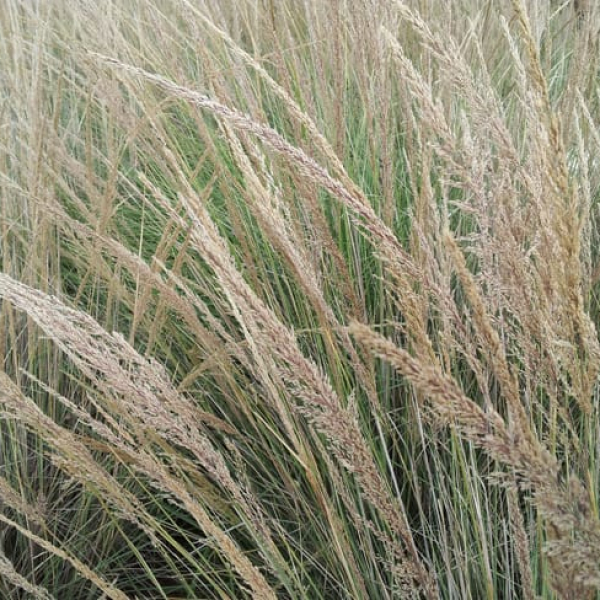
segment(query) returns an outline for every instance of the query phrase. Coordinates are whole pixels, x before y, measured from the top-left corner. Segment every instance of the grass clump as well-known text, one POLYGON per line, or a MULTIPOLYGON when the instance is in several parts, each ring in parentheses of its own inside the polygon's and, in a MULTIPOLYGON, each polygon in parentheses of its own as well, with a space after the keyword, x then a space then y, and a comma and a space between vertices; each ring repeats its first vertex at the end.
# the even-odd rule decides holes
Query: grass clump
POLYGON ((0 17, 0 484, 0 597, 150 599, 217 598, 302 599, 483 598, 597 599, 600 586, 598 336, 599 62, 600 12, 592 2, 437 2, 245 1, 3 2, 0 17))

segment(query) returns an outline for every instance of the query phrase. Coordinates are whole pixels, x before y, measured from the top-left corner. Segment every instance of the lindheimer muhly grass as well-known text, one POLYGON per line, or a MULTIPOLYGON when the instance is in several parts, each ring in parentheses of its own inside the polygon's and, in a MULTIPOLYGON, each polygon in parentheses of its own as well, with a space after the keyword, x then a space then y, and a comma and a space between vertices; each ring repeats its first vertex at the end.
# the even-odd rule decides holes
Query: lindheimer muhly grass
POLYGON ((54 599, 315 599, 600 599, 600 343, 600 263, 598 217, 600 194, 600 8, 593 2, 482 1, 212 0, 0 1, 0 597, 54 599))

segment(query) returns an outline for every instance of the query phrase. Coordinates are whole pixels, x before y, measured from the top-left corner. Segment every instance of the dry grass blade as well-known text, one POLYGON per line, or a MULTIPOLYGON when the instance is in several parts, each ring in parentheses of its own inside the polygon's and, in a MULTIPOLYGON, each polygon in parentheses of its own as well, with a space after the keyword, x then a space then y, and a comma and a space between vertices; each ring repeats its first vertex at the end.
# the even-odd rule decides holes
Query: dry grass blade
POLYGON ((600 167, 599 8, 592 2, 417 0, 350 2, 346 0, 128 0, 55 0, 50 3, 4 0, 0 20, 0 596, 48 598, 250 598, 392 600, 396 598, 594 600, 600 599, 600 341, 600 261, 599 240, 600 167))
MULTIPOLYGON (((53 298, 29 288, 0 273, 0 297, 14 304, 16 308, 25 312, 53 339, 81 370, 107 392, 107 398, 131 399, 127 407, 108 403, 109 410, 120 413, 134 424, 131 433, 114 421, 119 437, 98 424, 94 427, 118 448, 135 449, 137 443, 143 443, 145 437, 138 426, 146 422, 150 427, 149 431, 164 436, 165 441, 190 447, 212 475, 235 494, 238 488, 231 478, 222 458, 201 435, 195 434, 193 414, 169 383, 166 375, 159 366, 142 359, 122 338, 110 336, 88 315, 67 307, 53 298), (122 368, 123 361, 127 361, 128 369, 122 368), (187 414, 187 423, 181 419, 187 414), (138 436, 142 437, 138 442, 133 440, 138 436)), ((102 471, 83 444, 40 412, 30 401, 18 403, 19 392, 6 376, 0 373, 4 382, 13 391, 1 399, 14 417, 24 419, 32 429, 40 428, 44 438, 50 438, 63 455, 57 464, 66 469, 83 483, 91 483, 106 494, 107 499, 122 510, 123 515, 145 528, 139 517, 146 511, 108 475, 102 471)), ((243 554, 227 534, 218 527, 201 506, 155 462, 139 448, 139 467, 181 501, 223 552, 257 598, 275 598, 274 593, 262 575, 243 554)), ((91 577, 93 572, 79 563, 77 568, 91 577)))
POLYGON ((457 430, 467 439, 482 448, 501 464, 514 468, 518 472, 521 488, 531 491, 533 502, 548 521, 554 535, 546 550, 552 556, 561 556, 554 566, 561 573, 556 575, 558 581, 574 580, 580 590, 588 594, 600 584, 600 566, 596 560, 600 550, 600 521, 591 506, 588 491, 573 477, 567 485, 558 483, 558 462, 531 436, 508 428, 499 414, 493 409, 484 410, 466 396, 453 379, 445 375, 436 367, 421 363, 407 352, 374 332, 367 326, 355 323, 350 328, 351 334, 377 356, 391 363, 431 404, 435 414, 457 430))
POLYGON ((8 583, 13 585, 17 588, 21 589, 28 594, 35 600, 54 600, 54 596, 50 595, 46 589, 38 585, 34 585, 16 571, 12 563, 8 560, 4 554, 0 551, 0 576, 8 583))

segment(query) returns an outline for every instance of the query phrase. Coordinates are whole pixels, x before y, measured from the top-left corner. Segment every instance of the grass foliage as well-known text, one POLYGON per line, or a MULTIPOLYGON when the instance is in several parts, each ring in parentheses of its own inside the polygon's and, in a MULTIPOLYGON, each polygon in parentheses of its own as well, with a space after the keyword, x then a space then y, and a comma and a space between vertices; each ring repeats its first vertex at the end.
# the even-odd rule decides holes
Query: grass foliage
POLYGON ((143 599, 243 598, 305 600, 422 598, 590 600, 600 598, 600 388, 599 299, 600 104, 599 61, 600 5, 590 0, 304 0, 0 0, 0 598, 143 599))

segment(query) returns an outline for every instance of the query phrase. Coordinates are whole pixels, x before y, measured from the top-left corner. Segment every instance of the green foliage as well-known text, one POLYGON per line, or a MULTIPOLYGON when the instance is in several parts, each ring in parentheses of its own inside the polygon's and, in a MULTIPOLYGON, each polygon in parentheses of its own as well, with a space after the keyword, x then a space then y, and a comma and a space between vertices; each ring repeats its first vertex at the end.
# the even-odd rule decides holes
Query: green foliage
POLYGON ((472 599, 599 598, 600 571, 598 371, 599 268, 597 209, 600 195, 598 74, 600 11, 593 3, 485 2, 222 1, 205 5, 186 0, 28 3, 4 0, 0 10, 0 513, 0 596, 8 598, 143 599, 244 598, 305 600, 424 598, 472 599))

